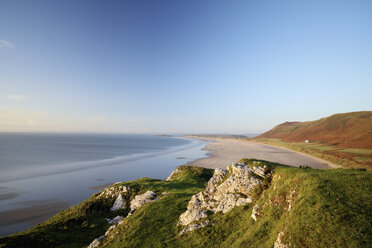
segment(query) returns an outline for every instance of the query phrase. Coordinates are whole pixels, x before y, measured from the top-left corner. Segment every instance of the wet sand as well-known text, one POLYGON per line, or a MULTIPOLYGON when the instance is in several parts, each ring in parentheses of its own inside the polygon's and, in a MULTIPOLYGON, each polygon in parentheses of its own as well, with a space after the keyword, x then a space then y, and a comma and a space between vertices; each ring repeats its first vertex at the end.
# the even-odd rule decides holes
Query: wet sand
POLYGON ((268 145, 255 143, 241 140, 225 138, 207 138, 191 136, 187 136, 185 137, 202 140, 208 142, 207 146, 204 149, 210 152, 210 157, 199 159, 187 164, 191 165, 209 168, 224 168, 234 162, 236 162, 243 158, 255 158, 297 167, 300 165, 306 165, 318 169, 327 169, 336 168, 339 167, 326 161, 304 154, 287 149, 268 145))
POLYGON ((0 236, 10 232, 10 231, 14 232, 24 229, 23 227, 25 223, 29 225, 34 225, 38 224, 47 219, 53 216, 58 212, 69 207, 68 202, 61 201, 56 199, 51 199, 49 200, 24 202, 25 205, 29 205, 33 205, 33 206, 29 206, 14 210, 4 211, 0 212, 0 236))

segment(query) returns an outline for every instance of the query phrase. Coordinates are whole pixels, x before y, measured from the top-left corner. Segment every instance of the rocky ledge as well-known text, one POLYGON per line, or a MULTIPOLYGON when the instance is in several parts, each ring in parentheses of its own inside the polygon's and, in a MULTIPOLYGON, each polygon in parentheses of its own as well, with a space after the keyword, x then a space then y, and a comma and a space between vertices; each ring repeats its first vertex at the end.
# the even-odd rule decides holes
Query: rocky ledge
POLYGON ((208 217, 208 214, 213 214, 219 212, 226 213, 235 207, 245 205, 252 202, 252 198, 256 189, 262 186, 265 179, 271 178, 271 171, 268 166, 260 162, 256 161, 249 165, 242 163, 235 163, 223 169, 215 169, 213 176, 208 182, 206 189, 193 196, 189 202, 186 211, 180 215, 178 225, 187 226, 180 234, 183 234, 188 232, 205 226, 211 223, 205 221, 200 224, 193 223, 208 217))
MULTIPOLYGON (((129 197, 128 194, 130 194, 131 188, 124 186, 120 186, 118 187, 111 187, 104 190, 100 193, 98 197, 117 197, 113 205, 110 210, 114 211, 127 208, 127 202, 125 199, 129 197)), ((156 193, 148 190, 148 191, 142 194, 137 195, 131 200, 129 205, 130 211, 128 215, 132 215, 135 211, 144 205, 151 202, 159 199, 156 193)), ((106 219, 109 224, 112 224, 106 232, 105 235, 100 236, 100 237, 95 239, 87 248, 94 248, 100 245, 102 240, 108 237, 110 238, 114 236, 109 234, 119 225, 124 221, 125 217, 121 216, 117 216, 112 219, 106 219)))

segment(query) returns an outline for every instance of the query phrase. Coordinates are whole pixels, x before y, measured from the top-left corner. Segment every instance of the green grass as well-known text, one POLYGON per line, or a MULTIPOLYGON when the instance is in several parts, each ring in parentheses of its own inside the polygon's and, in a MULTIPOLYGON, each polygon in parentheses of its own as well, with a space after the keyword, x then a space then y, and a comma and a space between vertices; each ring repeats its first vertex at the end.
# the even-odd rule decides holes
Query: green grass
POLYGON ((279 139, 269 138, 257 138, 253 139, 250 139, 250 141, 260 143, 267 144, 290 149, 296 151, 304 153, 312 156, 317 157, 332 163, 347 168, 365 168, 372 169, 372 150, 366 149, 358 149, 352 148, 344 149, 333 146, 326 145, 317 143, 291 143, 285 142, 279 139))
POLYGON ((350 148, 346 149, 343 149, 339 151, 345 152, 357 154, 372 155, 372 150, 366 149, 361 149, 350 148))
MULTIPOLYGON (((294 247, 371 247, 372 241, 372 171, 357 169, 316 170, 296 168, 260 160, 274 170, 272 180, 265 183, 265 187, 259 192, 253 203, 245 206, 237 207, 225 214, 218 213, 207 217, 213 224, 182 236, 178 235, 183 227, 177 226, 178 219, 181 213, 185 211, 192 195, 205 189, 206 183, 212 174, 212 170, 187 166, 181 167, 181 172, 170 182, 146 178, 120 184, 132 187, 136 194, 150 190, 160 193, 167 192, 161 199, 145 205, 129 217, 111 233, 112 237, 104 240, 103 247, 252 247, 272 248, 279 232, 284 232, 284 242, 294 247), (250 216, 253 207, 258 203, 260 215, 256 223, 250 216), (288 201, 294 190, 292 210, 288 211, 288 201)), ((116 215, 107 210, 112 202, 100 202, 93 196, 85 202, 61 213, 44 223, 24 232, 0 239, 0 243, 5 247, 85 247, 95 238, 106 232, 107 224, 103 220, 103 216, 116 215)), ((256 160, 243 160, 251 163, 256 160)))

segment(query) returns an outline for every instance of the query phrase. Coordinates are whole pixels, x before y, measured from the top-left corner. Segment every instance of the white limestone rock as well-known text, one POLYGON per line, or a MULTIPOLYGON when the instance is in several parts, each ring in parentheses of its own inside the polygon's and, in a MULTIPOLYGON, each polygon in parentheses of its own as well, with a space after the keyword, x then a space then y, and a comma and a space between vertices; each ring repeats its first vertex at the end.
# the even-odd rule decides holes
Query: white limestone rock
POLYGON ((224 214, 231 210, 236 204, 238 199, 238 195, 234 194, 226 194, 226 196, 222 198, 220 202, 219 201, 219 205, 215 208, 215 212, 220 212, 221 210, 224 214))
POLYGON ((262 177, 265 177, 267 168, 266 166, 257 166, 252 168, 254 171, 254 173, 262 177))
POLYGON ((206 211, 195 209, 190 209, 181 214, 181 215, 179 219, 178 225, 189 225, 191 222, 199 220, 207 217, 208 216, 206 211))
POLYGON ((105 197, 114 198, 118 197, 118 195, 126 193, 130 191, 130 187, 126 186, 115 186, 115 185, 119 183, 115 183, 114 186, 112 186, 104 189, 98 196, 99 197, 105 197))
POLYGON ((107 231, 105 232, 105 236, 108 236, 109 233, 117 227, 116 223, 115 225, 111 225, 107 231))
POLYGON ((111 206, 111 211, 119 210, 120 209, 124 209, 126 204, 126 202, 123 196, 121 195, 123 194, 119 194, 112 207, 111 206))
POLYGON ((205 221, 199 224, 192 224, 188 226, 179 233, 179 235, 183 235, 187 233, 204 227, 208 225, 209 223, 210 225, 210 221, 208 220, 205 221))
POLYGON ((236 203, 236 206, 242 206, 246 205, 250 203, 252 203, 252 198, 248 198, 250 197, 246 198, 239 198, 236 203))
POLYGON ((259 205, 258 204, 253 207, 251 217, 255 220, 253 221, 257 221, 257 217, 259 216, 259 212, 258 211, 259 205))
POLYGON ((101 240, 105 238, 105 235, 103 235, 99 237, 94 240, 88 247, 89 248, 93 248, 98 247, 101 242, 101 240))
POLYGON ((181 171, 179 168, 175 168, 177 169, 173 170, 169 177, 165 180, 167 181, 171 181, 175 176, 177 174, 181 171))
MULTIPOLYGON (((219 212, 226 213, 236 206, 240 206, 248 204, 252 202, 252 196, 255 188, 262 186, 262 182, 263 178, 271 176, 267 167, 267 166, 259 162, 253 168, 243 163, 235 163, 225 169, 215 169, 213 176, 209 181, 205 190, 192 196, 188 204, 186 212, 180 215, 178 225, 188 225, 195 221, 208 217, 207 211, 210 211, 214 213, 219 212)), ((254 220, 258 215, 257 206, 254 213, 254 220)))
POLYGON ((159 199, 160 198, 156 198, 156 193, 152 191, 149 190, 143 194, 139 195, 136 195, 134 199, 132 200, 130 204, 131 214, 137 209, 144 205, 145 204, 159 199))
POLYGON ((123 221, 124 217, 122 216, 116 216, 116 217, 108 221, 109 224, 118 224, 123 221))

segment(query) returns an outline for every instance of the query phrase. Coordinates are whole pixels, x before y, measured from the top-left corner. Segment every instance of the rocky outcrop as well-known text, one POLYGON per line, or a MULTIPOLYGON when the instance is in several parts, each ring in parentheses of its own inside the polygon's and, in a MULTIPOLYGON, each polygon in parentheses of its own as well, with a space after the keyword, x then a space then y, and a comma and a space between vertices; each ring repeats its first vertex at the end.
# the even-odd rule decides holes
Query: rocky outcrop
POLYGON ((267 177, 271 177, 270 171, 268 167, 260 162, 257 162, 250 166, 244 163, 235 163, 225 169, 216 169, 212 178, 208 181, 207 188, 203 191, 193 196, 189 202, 186 211, 180 215, 178 225, 188 225, 195 221, 208 217, 208 211, 214 213, 219 212, 226 213, 236 206, 240 206, 248 204, 252 202, 252 196, 255 188, 262 186, 262 180, 267 177))
MULTIPOLYGON (((98 197, 111 197, 116 196, 117 198, 114 203, 111 209, 112 211, 124 208, 126 203, 123 194, 128 193, 130 188, 125 186, 115 187, 107 188, 100 193, 98 197)), ((135 197, 130 203, 130 211, 128 215, 133 214, 135 210, 148 203, 160 199, 156 197, 156 193, 149 190, 143 194, 137 195, 135 197)), ((125 217, 121 216, 117 216, 112 219, 106 219, 110 225, 112 224, 109 228, 105 233, 105 234, 94 240, 87 248, 92 248, 100 246, 102 240, 108 237, 109 238, 113 237, 113 235, 109 236, 110 232, 111 232, 119 225, 124 221, 125 217)))
POLYGON ((284 235, 283 231, 282 233, 281 231, 278 235, 277 239, 274 244, 274 248, 288 248, 291 247, 287 244, 284 244, 282 240, 282 239, 284 235))
POLYGON ((210 224, 210 221, 208 220, 205 221, 199 224, 192 224, 188 226, 179 233, 179 235, 183 235, 187 233, 204 227, 209 224, 210 224))
POLYGON ((143 194, 135 196, 135 198, 131 201, 130 206, 130 214, 133 214, 134 211, 139 208, 145 204, 159 199, 159 198, 156 197, 156 193, 152 191, 149 190, 143 194))
POLYGON ((122 222, 124 218, 123 216, 116 216, 116 217, 108 221, 109 224, 118 224, 122 222))
POLYGON ((258 211, 259 205, 255 205, 252 210, 252 212, 251 216, 255 222, 256 220, 257 222, 257 217, 259 216, 259 212, 258 211))
POLYGON ((111 206, 111 211, 115 211, 116 210, 125 208, 125 206, 126 202, 123 196, 121 195, 123 194, 119 194, 112 207, 111 206))
POLYGON ((126 193, 130 191, 130 188, 126 186, 115 186, 115 183, 113 186, 106 188, 97 196, 102 197, 114 198, 118 197, 121 193, 122 194, 126 193))
POLYGON ((101 236, 93 241, 88 247, 89 248, 93 248, 98 247, 101 242, 101 240, 106 236, 104 235, 101 236))
POLYGON ((173 170, 169 177, 165 180, 168 181, 172 181, 170 180, 174 179, 175 175, 179 173, 181 170, 179 168, 175 168, 177 169, 173 170))
POLYGON ((198 209, 188 209, 188 210, 181 214, 178 224, 181 225, 187 225, 194 221, 198 221, 199 220, 208 217, 207 211, 202 210, 198 209))

